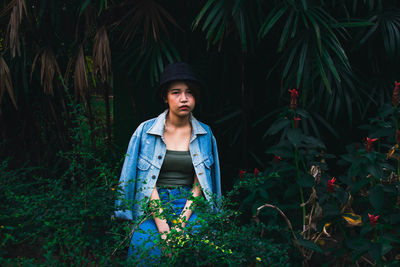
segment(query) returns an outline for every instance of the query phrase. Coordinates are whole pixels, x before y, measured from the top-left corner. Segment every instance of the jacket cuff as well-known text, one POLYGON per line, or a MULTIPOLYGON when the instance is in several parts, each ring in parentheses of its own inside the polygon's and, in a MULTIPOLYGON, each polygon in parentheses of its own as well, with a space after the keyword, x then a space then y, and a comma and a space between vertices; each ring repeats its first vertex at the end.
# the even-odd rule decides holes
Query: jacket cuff
POLYGON ((126 220, 133 220, 133 218, 132 211, 128 210, 117 210, 119 211, 114 211, 114 215, 117 219, 126 220))

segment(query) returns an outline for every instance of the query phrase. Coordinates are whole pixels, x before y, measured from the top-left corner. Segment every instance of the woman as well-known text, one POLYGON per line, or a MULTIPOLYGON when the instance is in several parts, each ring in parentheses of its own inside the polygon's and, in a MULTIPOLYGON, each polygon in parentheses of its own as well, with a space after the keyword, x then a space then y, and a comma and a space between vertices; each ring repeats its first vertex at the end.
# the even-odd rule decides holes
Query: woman
POLYGON ((159 233, 164 240, 173 227, 179 231, 191 223, 195 223, 196 215, 191 208, 192 202, 187 193, 191 193, 195 197, 204 196, 213 206, 212 195, 221 196, 219 162, 216 141, 209 127, 195 119, 192 114, 198 95, 199 82, 193 73, 189 65, 185 63, 175 63, 167 66, 161 76, 159 88, 163 100, 169 108, 156 118, 143 122, 136 130, 132 136, 122 170, 120 181, 123 191, 124 198, 117 201, 117 206, 125 204, 129 207, 125 210, 119 210, 114 213, 117 218, 130 220, 142 218, 144 214, 144 206, 138 202, 153 203, 172 203, 172 210, 167 213, 174 215, 174 220, 167 221, 164 216, 159 216, 163 211, 164 205, 158 206, 152 217, 140 224, 133 234, 128 256, 143 248, 150 249, 152 256, 159 257, 161 252, 150 240, 153 232, 159 233))

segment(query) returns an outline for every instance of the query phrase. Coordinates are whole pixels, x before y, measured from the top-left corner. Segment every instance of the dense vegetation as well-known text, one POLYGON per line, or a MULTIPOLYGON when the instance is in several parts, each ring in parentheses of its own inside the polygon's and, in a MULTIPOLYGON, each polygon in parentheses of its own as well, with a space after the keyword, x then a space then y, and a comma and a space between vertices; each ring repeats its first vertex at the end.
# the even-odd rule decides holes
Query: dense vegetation
POLYGON ((221 0, 187 1, 128 0, 124 1, 98 0, 62 1, 35 0, 2 0, 0 6, 0 198, 0 262, 4 265, 65 265, 74 264, 124 265, 127 245, 134 224, 112 221, 111 216, 118 193, 118 177, 127 142, 138 123, 159 113, 162 109, 154 90, 160 73, 168 62, 188 61, 203 81, 204 87, 195 114, 199 119, 211 125, 219 145, 225 199, 221 204, 223 213, 204 216, 203 229, 195 236, 174 236, 179 250, 171 248, 174 256, 162 259, 167 265, 197 262, 203 265, 223 264, 260 265, 334 264, 339 265, 396 265, 400 259, 399 204, 399 89, 400 25, 400 3, 390 0, 328 1, 306 0, 267 1, 221 0))

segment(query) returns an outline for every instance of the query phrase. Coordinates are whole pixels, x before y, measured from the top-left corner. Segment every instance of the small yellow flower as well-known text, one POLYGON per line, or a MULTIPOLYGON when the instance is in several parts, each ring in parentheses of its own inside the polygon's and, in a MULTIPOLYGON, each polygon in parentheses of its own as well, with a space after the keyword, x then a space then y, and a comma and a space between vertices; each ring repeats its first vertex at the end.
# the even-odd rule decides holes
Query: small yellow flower
POLYGON ((112 191, 116 190, 114 189, 116 188, 111 188, 112 191))
POLYGON ((228 250, 229 254, 232 254, 233 253, 231 249, 228 250))
POLYGON ((325 163, 325 159, 321 159, 321 163, 325 164, 323 163, 325 163))
POLYGON ((3 229, 4 229, 4 225, 1 225, 0 228, 3 229))
POLYGON ((256 260, 259 262, 261 262, 261 258, 260 257, 256 257, 256 260))
POLYGON ((175 220, 172 220, 173 225, 174 224, 177 224, 178 222, 178 221, 174 219, 175 220))
POLYGON ((94 219, 94 216, 90 216, 90 219, 94 219))

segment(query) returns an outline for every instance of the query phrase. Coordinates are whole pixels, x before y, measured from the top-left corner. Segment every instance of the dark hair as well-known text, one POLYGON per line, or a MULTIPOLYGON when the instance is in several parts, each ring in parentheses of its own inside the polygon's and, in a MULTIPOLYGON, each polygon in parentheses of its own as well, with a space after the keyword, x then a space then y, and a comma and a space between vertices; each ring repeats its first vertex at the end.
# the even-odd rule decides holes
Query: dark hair
POLYGON ((192 92, 193 95, 197 103, 198 100, 199 102, 200 96, 200 85, 197 83, 193 81, 187 80, 172 80, 162 85, 160 89, 160 97, 163 102, 167 99, 167 97, 168 91, 172 83, 177 82, 181 82, 185 83, 192 92))

